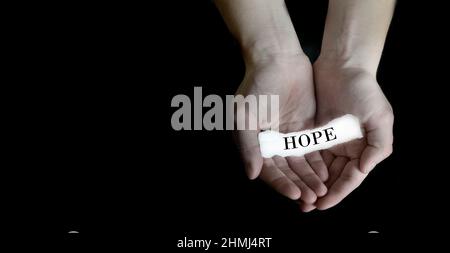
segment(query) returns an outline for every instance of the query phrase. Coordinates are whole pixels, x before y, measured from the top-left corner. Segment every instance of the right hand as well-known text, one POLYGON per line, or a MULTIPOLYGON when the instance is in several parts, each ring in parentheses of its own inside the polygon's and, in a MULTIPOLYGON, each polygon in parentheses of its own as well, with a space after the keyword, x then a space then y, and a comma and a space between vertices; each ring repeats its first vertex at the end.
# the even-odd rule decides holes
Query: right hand
MULTIPOLYGON (((285 56, 273 56, 247 65, 245 77, 236 93, 245 96, 250 95, 279 95, 279 131, 283 133, 300 131, 306 129, 313 128, 316 110, 314 91, 312 67, 308 58, 303 54, 285 56)), ((257 131, 246 130, 236 131, 238 145, 245 164, 248 177, 253 179, 259 176, 262 180, 284 196, 295 200, 299 199, 303 202, 311 204, 315 202, 317 198, 323 196, 328 192, 324 182, 328 177, 328 171, 319 152, 311 153, 303 157, 290 157, 286 158, 278 156, 269 159, 261 157, 258 140, 258 132, 275 126, 258 126, 257 131)))

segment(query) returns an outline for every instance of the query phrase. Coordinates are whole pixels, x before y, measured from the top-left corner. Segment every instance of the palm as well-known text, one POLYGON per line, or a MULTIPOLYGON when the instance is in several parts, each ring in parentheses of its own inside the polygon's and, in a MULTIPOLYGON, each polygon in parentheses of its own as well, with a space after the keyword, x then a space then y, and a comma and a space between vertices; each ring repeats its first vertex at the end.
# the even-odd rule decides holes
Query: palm
MULTIPOLYGON (((272 94, 279 95, 280 106, 279 127, 280 132, 291 132, 314 127, 315 111, 316 113, 312 69, 309 59, 298 56, 294 59, 256 66, 247 70, 246 75, 238 91, 239 94, 246 95, 272 94)), ((326 180, 328 173, 319 152, 315 152, 304 157, 295 157, 283 158, 278 156, 270 159, 263 159, 259 157, 262 166, 260 178, 280 193, 293 199, 301 198, 305 203, 314 203, 318 196, 323 196, 326 192, 326 187, 322 182, 326 180)), ((251 157, 260 156, 258 143, 253 141, 253 145, 249 145, 249 134, 241 131, 239 141, 243 146, 243 158, 248 161, 251 157)), ((267 126, 261 126, 261 131, 274 126, 267 126)))
POLYGON ((342 69, 338 70, 315 70, 315 76, 317 96, 317 123, 320 125, 345 114, 352 114, 360 119, 365 133, 364 138, 339 145, 321 152, 329 171, 329 178, 326 183, 329 189, 329 193, 317 202, 317 207, 322 210, 337 204, 360 184, 374 165, 372 160, 380 161, 390 154, 390 150, 383 150, 383 157, 374 159, 373 156, 378 154, 379 150, 386 145, 382 142, 390 138, 384 138, 389 134, 382 131, 389 131, 389 126, 392 130, 392 110, 387 100, 378 85, 374 76, 363 71, 351 69, 342 69))

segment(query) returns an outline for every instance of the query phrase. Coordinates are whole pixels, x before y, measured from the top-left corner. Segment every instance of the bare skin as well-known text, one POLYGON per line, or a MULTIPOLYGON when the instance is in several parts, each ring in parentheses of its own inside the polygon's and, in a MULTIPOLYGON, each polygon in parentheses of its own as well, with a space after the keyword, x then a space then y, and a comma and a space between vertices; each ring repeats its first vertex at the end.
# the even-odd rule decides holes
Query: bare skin
MULTIPOLYGON (((314 127, 314 119, 316 112, 314 93, 312 65, 304 54, 289 56, 277 56, 268 60, 249 65, 244 79, 237 92, 243 95, 275 94, 279 95, 280 107, 279 128, 280 132, 290 132, 314 127)), ((328 172, 324 162, 319 152, 315 152, 302 157, 291 157, 287 158, 277 157, 266 159, 261 158, 257 136, 258 131, 238 131, 238 141, 241 147, 241 152, 244 160, 251 168, 252 177, 260 171, 259 177, 265 182, 280 193, 294 200, 300 198, 303 202, 312 204, 320 197, 326 194, 327 189, 323 182, 328 178, 328 172)), ((272 126, 264 126, 269 129, 272 126)))
POLYGON ((275 94, 280 96, 280 119, 279 126, 281 132, 292 132, 314 127, 348 113, 357 116, 363 124, 365 138, 301 157, 263 159, 260 154, 257 137, 258 132, 272 126, 258 126, 258 131, 237 131, 236 135, 248 177, 252 179, 259 177, 278 192, 292 199, 298 200, 302 211, 306 212, 316 209, 327 209, 337 204, 360 185, 369 172, 392 152, 393 134, 392 136, 393 118, 392 109, 379 86, 376 79, 376 73, 394 6, 395 0, 364 1, 354 0, 330 1, 320 57, 313 67, 303 52, 283 0, 216 0, 216 4, 221 12, 228 27, 240 44, 246 66, 246 74, 237 92, 242 95, 275 94))
MULTIPOLYGON (((319 199, 315 205, 319 209, 327 209, 337 204, 352 191, 359 186, 374 166, 389 156, 392 152, 393 135, 392 130, 394 119, 392 109, 373 75, 361 69, 329 69, 316 65, 315 78, 316 84, 318 109, 316 117, 318 124, 325 123, 339 116, 350 113, 359 118, 365 132, 365 138, 336 146, 322 152, 327 164, 329 179, 325 182, 329 190, 327 195, 319 199)), ((302 209, 308 209, 305 204, 302 209)))

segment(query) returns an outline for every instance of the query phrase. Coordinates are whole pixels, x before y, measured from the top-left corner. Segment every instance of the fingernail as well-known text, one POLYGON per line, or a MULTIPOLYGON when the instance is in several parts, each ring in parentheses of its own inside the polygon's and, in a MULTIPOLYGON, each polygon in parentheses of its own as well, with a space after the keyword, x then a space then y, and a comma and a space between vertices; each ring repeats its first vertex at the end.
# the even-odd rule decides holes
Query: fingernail
POLYGON ((250 180, 254 180, 256 177, 254 171, 251 167, 246 167, 246 172, 247 176, 250 180))

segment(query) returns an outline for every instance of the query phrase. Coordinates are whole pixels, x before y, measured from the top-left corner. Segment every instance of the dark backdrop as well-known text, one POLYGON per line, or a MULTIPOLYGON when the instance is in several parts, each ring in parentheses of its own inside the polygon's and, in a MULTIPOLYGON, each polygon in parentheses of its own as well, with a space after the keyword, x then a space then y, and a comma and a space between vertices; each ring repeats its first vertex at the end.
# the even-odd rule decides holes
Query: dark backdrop
MULTIPOLYGON (((442 150, 429 147, 441 136, 445 136, 448 130, 439 127, 447 124, 438 110, 448 108, 445 100, 438 99, 443 84, 438 74, 445 74, 428 55, 440 57, 444 48, 436 45, 444 30, 426 24, 428 9, 399 1, 390 29, 378 74, 380 85, 393 106, 395 115, 394 153, 371 173, 359 188, 333 209, 303 214, 295 203, 279 195, 259 181, 248 181, 229 131, 173 131, 169 121, 175 109, 170 107, 171 98, 178 93, 193 96, 193 86, 202 86, 204 94, 233 94, 241 81, 244 69, 238 46, 229 33, 211 1, 169 1, 166 5, 98 4, 75 3, 62 5, 26 6, 25 10, 31 13, 39 7, 32 20, 22 23, 24 39, 17 42, 32 69, 18 77, 33 83, 20 91, 31 99, 24 118, 32 127, 27 130, 32 168, 39 168, 28 173, 32 190, 28 191, 30 203, 23 216, 44 223, 51 233, 49 238, 58 237, 70 243, 99 242, 112 245, 125 241, 139 242, 150 249, 157 244, 174 249, 178 240, 186 236, 196 239, 210 239, 228 236, 273 237, 273 247, 292 247, 300 249, 312 238, 343 237, 342 245, 346 245, 355 239, 383 240, 409 234, 437 234, 435 226, 445 224, 439 215, 446 198, 440 196, 445 186, 437 181, 442 178, 447 165, 442 150), (368 235, 371 230, 380 231, 379 235, 368 235), (71 230, 78 230, 79 234, 66 234, 71 230)), ((304 48, 313 60, 317 55, 322 35, 327 1, 287 1, 291 16, 304 48)))

